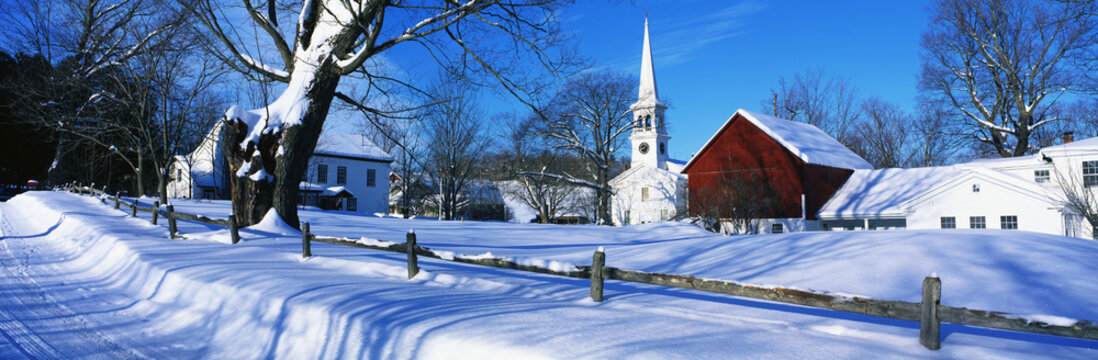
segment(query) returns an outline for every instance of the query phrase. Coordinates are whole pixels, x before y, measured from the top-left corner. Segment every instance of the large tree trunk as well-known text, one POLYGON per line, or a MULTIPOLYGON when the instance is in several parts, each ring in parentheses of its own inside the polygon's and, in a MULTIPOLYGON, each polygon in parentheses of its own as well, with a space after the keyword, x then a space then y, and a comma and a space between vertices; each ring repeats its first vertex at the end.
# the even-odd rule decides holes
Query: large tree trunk
MULTIPOLYGON (((253 125, 267 128, 258 138, 258 143, 249 140, 246 144, 242 144, 252 130, 246 122, 239 118, 227 119, 221 146, 228 165, 232 199, 237 220, 241 227, 256 224, 274 207, 285 223, 296 228, 300 226, 296 206, 300 183, 316 144, 340 78, 338 71, 331 58, 325 58, 320 66, 314 67, 299 64, 293 77, 311 79, 306 83, 295 84, 292 80, 288 89, 277 102, 282 106, 272 106, 257 111, 283 111, 287 102, 307 102, 307 107, 301 116, 300 123, 270 129, 262 120, 253 125), (294 86, 301 86, 299 95, 295 95, 294 86), (301 95, 301 99, 287 99, 301 95), (311 75, 305 71, 316 71, 311 75)), ((266 118, 292 114, 261 114, 266 118)))

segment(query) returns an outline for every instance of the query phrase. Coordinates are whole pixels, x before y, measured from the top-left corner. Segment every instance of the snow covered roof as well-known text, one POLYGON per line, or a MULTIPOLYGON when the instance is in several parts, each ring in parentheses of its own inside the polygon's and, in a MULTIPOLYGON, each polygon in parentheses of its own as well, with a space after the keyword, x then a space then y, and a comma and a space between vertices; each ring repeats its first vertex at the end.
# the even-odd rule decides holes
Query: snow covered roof
POLYGON ((391 162, 393 158, 383 150, 363 135, 357 134, 350 134, 326 132, 321 134, 313 154, 346 157, 365 160, 371 160, 391 162))
POLYGON ((1060 145, 1046 147, 1042 149, 1037 156, 1046 156, 1050 157, 1067 156, 1092 155, 1098 153, 1098 137, 1093 137, 1060 145))
POLYGON ((351 192, 344 186, 333 186, 331 187, 325 188, 321 195, 324 196, 338 196, 345 193, 351 197, 355 197, 355 194, 351 192))
POLYGON ((688 179, 686 175, 681 173, 681 169, 678 171, 671 170, 672 164, 668 161, 668 169, 663 169, 644 166, 635 166, 623 172, 609 181, 610 184, 615 186, 627 179, 634 178, 638 180, 643 179, 651 179, 651 182, 657 182, 661 180, 683 180, 688 179))
POLYGON ((795 155, 807 163, 845 169, 873 169, 872 165, 832 137, 813 125, 773 117, 763 114, 751 112, 740 108, 702 147, 684 168, 688 168, 709 146, 715 142, 719 134, 732 123, 736 116, 740 116, 753 124, 795 155))
POLYGON ((676 173, 681 173, 687 163, 687 161, 675 159, 667 159, 666 164, 667 166, 667 170, 676 173))
POLYGON ((1023 195, 1047 199, 1045 187, 1013 175, 979 166, 955 165, 949 166, 906 169, 893 168, 872 170, 855 170, 843 185, 821 209, 817 214, 820 218, 831 219, 874 218, 887 218, 904 217, 912 206, 958 184, 966 184, 968 179, 977 178, 992 182, 1023 195))

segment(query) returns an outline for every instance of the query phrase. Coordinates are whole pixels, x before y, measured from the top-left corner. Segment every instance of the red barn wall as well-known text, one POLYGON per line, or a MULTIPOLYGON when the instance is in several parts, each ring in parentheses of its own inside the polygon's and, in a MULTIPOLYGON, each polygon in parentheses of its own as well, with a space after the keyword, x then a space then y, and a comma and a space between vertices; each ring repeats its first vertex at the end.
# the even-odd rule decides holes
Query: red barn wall
POLYGON ((762 181, 754 187, 773 199, 775 206, 763 217, 772 218, 801 218, 801 194, 805 194, 806 211, 808 220, 815 220, 815 215, 853 171, 806 163, 749 121, 737 114, 728 125, 723 127, 710 145, 701 152, 686 171, 689 179, 689 205, 692 213, 697 214, 714 205, 713 195, 728 187, 730 182, 746 179, 750 182, 762 181))

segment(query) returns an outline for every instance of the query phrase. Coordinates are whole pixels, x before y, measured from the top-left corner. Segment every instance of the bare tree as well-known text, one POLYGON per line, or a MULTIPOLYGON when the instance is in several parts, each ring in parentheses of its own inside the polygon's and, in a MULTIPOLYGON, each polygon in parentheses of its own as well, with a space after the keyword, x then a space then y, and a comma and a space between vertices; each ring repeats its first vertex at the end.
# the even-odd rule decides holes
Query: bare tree
POLYGON ((587 181, 573 181, 574 184, 591 186, 597 193, 597 222, 606 225, 611 224, 610 209, 610 200, 612 192, 608 182, 613 175, 611 168, 619 148, 625 145, 626 136, 632 129, 633 121, 630 115, 629 104, 635 100, 633 93, 636 82, 630 77, 604 71, 584 73, 572 78, 557 95, 552 110, 548 112, 539 112, 545 122, 541 135, 553 139, 554 146, 574 152, 585 161, 587 181))
POLYGON ((695 203, 693 211, 695 215, 701 217, 707 229, 714 232, 727 232, 735 234, 760 234, 762 219, 772 216, 777 204, 773 189, 768 186, 763 175, 757 172, 747 171, 741 172, 724 172, 717 181, 719 186, 703 188, 695 203))
MULTIPOLYGON (((198 56, 197 49, 187 32, 175 31, 168 42, 150 49, 135 57, 133 61, 124 64, 110 78, 115 84, 113 98, 129 111, 133 118, 131 122, 119 123, 104 121, 118 132, 118 137, 126 142, 127 147, 136 149, 139 164, 148 164, 152 166, 161 203, 167 204, 167 184, 171 179, 168 171, 176 156, 188 153, 207 133, 217 119, 218 108, 222 102, 212 91, 212 87, 218 83, 222 73, 212 60, 198 56)), ((146 171, 134 169, 139 178, 146 171)))
POLYGON ((567 208, 565 201, 574 187, 549 174, 569 173, 568 165, 579 159, 568 159, 555 151, 545 142, 546 138, 537 135, 539 118, 529 117, 519 122, 515 114, 505 114, 495 122, 506 124, 505 135, 506 144, 500 156, 504 165, 500 171, 506 174, 501 180, 509 180, 508 185, 503 188, 509 195, 518 199, 537 212, 539 222, 547 224, 567 208))
POLYGON ((803 122, 816 126, 843 144, 849 146, 853 143, 855 135, 853 129, 860 116, 855 87, 847 80, 843 78, 826 76, 823 70, 813 70, 809 69, 802 74, 795 74, 792 81, 786 81, 784 76, 779 78, 779 87, 771 90, 771 98, 763 101, 763 111, 776 117, 790 120, 803 122))
POLYGON ((923 67, 920 88, 935 100, 947 104, 958 111, 961 119, 971 127, 970 135, 1002 157, 1021 156, 1036 148, 1031 137, 1038 129, 1060 119, 1047 111, 1064 94, 1085 89, 1087 83, 1078 55, 1095 45, 1096 36, 1094 12, 1096 4, 1089 2, 1030 1, 1022 0, 940 0, 931 5, 932 24, 923 37, 923 67))
MULTIPOLYGON (((274 54, 267 59, 261 57, 263 46, 237 36, 240 32, 225 9, 211 0, 201 0, 192 10, 223 50, 211 52, 255 80, 287 83, 285 90, 268 106, 249 112, 236 106, 225 114, 229 124, 223 146, 233 176, 232 187, 235 212, 242 224, 255 224, 273 207, 290 226, 298 226, 296 203, 299 180, 314 149, 332 100, 343 77, 355 75, 369 82, 404 82, 378 74, 363 66, 368 61, 403 43, 421 44, 451 71, 465 75, 466 64, 478 64, 511 89, 519 88, 513 80, 509 59, 527 59, 521 54, 533 52, 538 60, 553 67, 555 56, 547 51, 559 37, 554 31, 556 0, 368 1, 304 0, 296 17, 280 13, 273 15, 269 1, 266 8, 250 0, 242 0, 244 14, 253 22, 274 54), (293 29, 279 28, 280 18, 297 20, 293 29)), ((367 102, 360 107, 370 109, 367 102)), ((348 95, 341 100, 355 99, 348 95)))
POLYGON ((911 123, 910 117, 896 105, 874 97, 862 101, 860 109, 863 113, 862 120, 855 127, 853 132, 857 135, 850 140, 858 145, 851 148, 876 168, 894 168, 903 166, 907 164, 909 146, 905 145, 910 135, 909 130, 911 123))
MULTIPOLYGON (((1098 195, 1093 187, 1098 184, 1086 182, 1082 174, 1069 165, 1055 165, 1053 176, 1060 191, 1053 197, 1053 201, 1062 205, 1067 212, 1085 219, 1092 229, 1098 229, 1098 195)), ((1098 233, 1092 233, 1092 238, 1098 239, 1098 233)))
MULTIPOLYGON (((107 149, 113 146, 108 136, 102 134, 102 121, 108 117, 119 117, 117 103, 103 101, 114 96, 107 88, 110 82, 106 78, 122 71, 119 67, 165 41, 169 33, 183 22, 182 14, 163 3, 138 0, 67 0, 45 4, 37 2, 23 2, 6 9, 3 16, 12 21, 14 36, 9 39, 13 46, 25 51, 41 53, 53 69, 43 82, 32 83, 19 92, 23 98, 19 101, 21 118, 50 130, 58 136, 58 147, 51 171, 51 182, 65 181, 54 173, 70 168, 67 156, 77 145, 86 144, 107 149)), ((134 169, 141 169, 141 161, 127 155, 120 157, 134 169)), ((141 177, 137 175, 138 192, 143 192, 141 177)))
POLYGON ((956 125, 951 122, 952 116, 938 104, 931 102, 919 104, 919 110, 912 120, 908 142, 911 148, 905 167, 927 167, 944 165, 954 160, 963 139, 955 129, 956 125))
POLYGON ((440 217, 451 221, 460 210, 459 208, 467 199, 465 195, 469 184, 476 179, 480 160, 490 144, 490 139, 484 126, 483 115, 476 105, 476 94, 467 86, 451 81, 445 81, 434 90, 438 99, 446 99, 425 110, 422 119, 424 138, 430 146, 425 150, 423 166, 437 191, 437 203, 440 217))

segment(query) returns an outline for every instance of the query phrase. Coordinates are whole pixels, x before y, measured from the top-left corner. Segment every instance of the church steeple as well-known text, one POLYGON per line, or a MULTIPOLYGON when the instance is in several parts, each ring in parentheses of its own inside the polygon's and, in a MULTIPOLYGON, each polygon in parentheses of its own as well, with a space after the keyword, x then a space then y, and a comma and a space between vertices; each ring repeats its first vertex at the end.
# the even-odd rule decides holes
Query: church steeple
POLYGON ((644 103, 650 103, 659 104, 658 95, 652 57, 647 18, 645 18, 644 40, 643 44, 641 69, 640 78, 640 82, 637 105, 644 103))
POLYGON ((647 18, 646 17, 642 55, 642 60, 637 102, 631 105, 629 109, 633 112, 634 126, 630 137, 633 147, 631 166, 645 166, 656 168, 666 169, 668 135, 666 130, 664 114, 666 105, 659 101, 651 50, 647 18))

